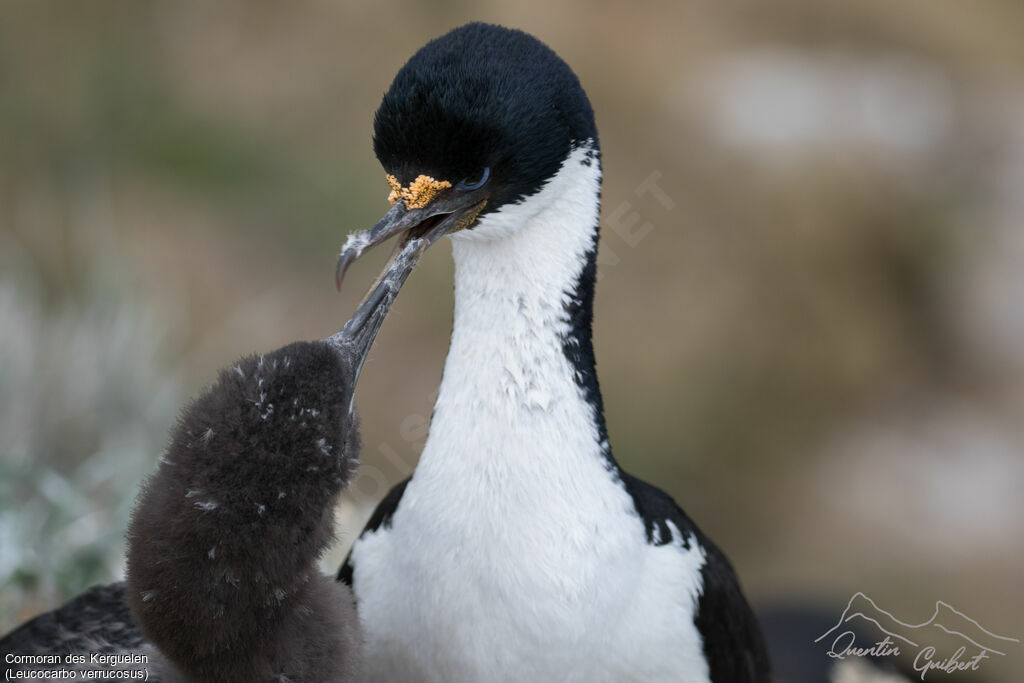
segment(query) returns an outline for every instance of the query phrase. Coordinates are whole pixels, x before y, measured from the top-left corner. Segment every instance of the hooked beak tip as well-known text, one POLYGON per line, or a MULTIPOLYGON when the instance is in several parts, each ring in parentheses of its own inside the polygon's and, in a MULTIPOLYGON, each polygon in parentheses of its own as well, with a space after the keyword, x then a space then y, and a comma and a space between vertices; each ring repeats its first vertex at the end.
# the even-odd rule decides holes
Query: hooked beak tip
POLYGON ((335 282, 337 291, 340 292, 344 277, 348 267, 352 260, 348 252, 344 251, 340 254, 336 267, 335 276, 335 282))

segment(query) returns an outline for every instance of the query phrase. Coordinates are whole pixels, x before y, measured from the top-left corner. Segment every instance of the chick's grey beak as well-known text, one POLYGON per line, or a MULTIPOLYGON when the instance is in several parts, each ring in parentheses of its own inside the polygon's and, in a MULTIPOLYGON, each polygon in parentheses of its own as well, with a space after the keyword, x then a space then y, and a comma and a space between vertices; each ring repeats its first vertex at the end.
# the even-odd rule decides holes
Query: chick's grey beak
POLYGON ((345 323, 339 331, 325 340, 349 357, 350 367, 354 368, 353 387, 358 378, 369 351, 399 291, 427 245, 420 239, 408 241, 395 256, 390 267, 379 279, 375 287, 367 296, 350 319, 345 323))

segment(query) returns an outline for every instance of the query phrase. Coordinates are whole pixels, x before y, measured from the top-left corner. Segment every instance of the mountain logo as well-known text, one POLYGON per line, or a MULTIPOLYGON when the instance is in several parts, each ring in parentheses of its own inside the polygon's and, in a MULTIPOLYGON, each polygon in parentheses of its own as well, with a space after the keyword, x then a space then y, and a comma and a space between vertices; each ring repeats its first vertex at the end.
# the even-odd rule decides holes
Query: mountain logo
POLYGON ((901 621, 891 613, 881 608, 866 594, 857 591, 850 599, 838 622, 830 629, 815 639, 816 643, 824 642, 829 645, 827 655, 834 658, 861 657, 883 658, 913 655, 913 669, 919 672, 923 681, 930 671, 953 673, 960 671, 977 671, 984 660, 997 656, 1004 656, 1021 643, 1018 639, 997 634, 983 627, 980 623, 943 601, 937 601, 932 615, 927 621, 917 624, 901 621))

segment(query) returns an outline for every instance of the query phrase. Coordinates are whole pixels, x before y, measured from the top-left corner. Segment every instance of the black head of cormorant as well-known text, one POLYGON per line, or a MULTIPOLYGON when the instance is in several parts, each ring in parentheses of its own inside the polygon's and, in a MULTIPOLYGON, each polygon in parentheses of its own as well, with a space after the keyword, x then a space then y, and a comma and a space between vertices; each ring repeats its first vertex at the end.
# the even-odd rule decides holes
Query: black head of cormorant
POLYGON ((352 237, 343 250, 336 269, 339 289, 347 267, 367 249, 402 233, 401 244, 443 223, 428 244, 448 233, 475 228, 477 219, 533 196, 554 177, 573 149, 586 144, 588 164, 600 156, 593 110, 576 74, 552 49, 525 32, 474 21, 425 44, 397 73, 374 117, 374 151, 384 169, 391 188, 392 209, 370 230, 352 237))

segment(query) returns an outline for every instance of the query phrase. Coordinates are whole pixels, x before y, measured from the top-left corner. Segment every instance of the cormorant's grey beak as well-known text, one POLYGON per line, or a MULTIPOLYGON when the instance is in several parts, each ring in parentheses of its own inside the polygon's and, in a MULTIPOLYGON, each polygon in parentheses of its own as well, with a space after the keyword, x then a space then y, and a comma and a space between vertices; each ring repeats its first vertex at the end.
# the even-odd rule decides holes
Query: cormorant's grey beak
MULTIPOLYGON (((340 254, 336 269, 336 282, 339 292, 346 271, 350 264, 361 256, 363 252, 399 234, 404 235, 397 245, 392 258, 414 239, 428 239, 426 247, 444 235, 466 228, 473 222, 486 203, 488 195, 484 189, 467 191, 449 190, 425 206, 409 209, 404 200, 399 199, 385 215, 370 229, 349 236, 340 254)), ((381 281, 393 266, 390 261, 377 282, 381 281)))

